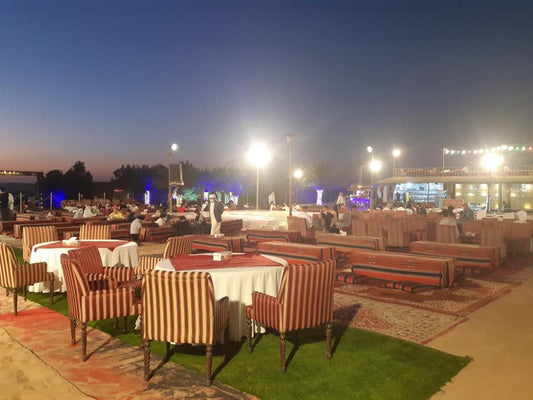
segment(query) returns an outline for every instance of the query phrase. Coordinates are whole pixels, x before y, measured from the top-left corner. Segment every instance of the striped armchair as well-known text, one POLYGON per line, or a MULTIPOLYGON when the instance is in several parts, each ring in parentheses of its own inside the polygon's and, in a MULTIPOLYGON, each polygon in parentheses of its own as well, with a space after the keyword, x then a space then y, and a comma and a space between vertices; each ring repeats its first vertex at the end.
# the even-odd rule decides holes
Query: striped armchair
POLYGON ((57 230, 55 226, 29 226, 23 228, 22 233, 23 255, 24 261, 29 262, 31 254, 32 247, 37 244, 47 242, 54 241, 58 241, 58 235, 57 230))
POLYGON ((351 226, 352 231, 351 234, 357 236, 366 236, 367 234, 367 224, 365 220, 361 218, 356 218, 352 217, 352 221, 351 226))
POLYGON ((87 278, 78 261, 72 259, 69 255, 61 254, 61 262, 67 290, 67 296, 71 333, 71 343, 76 344, 75 331, 77 322, 81 322, 82 361, 88 360, 87 351, 87 322, 92 321, 123 317, 140 314, 141 307, 141 303, 135 301, 134 289, 126 287, 106 290, 91 290, 87 278))
POLYGON ((503 226, 498 225, 494 224, 484 224, 481 233, 481 246, 497 247, 499 249, 500 257, 502 261, 506 258, 507 254, 507 247, 503 232, 503 226))
POLYGON ((393 247, 399 247, 404 248, 409 246, 410 240, 410 235, 408 231, 406 219, 401 217, 400 218, 391 220, 389 224, 388 235, 388 246, 393 247))
POLYGON ((278 331, 280 335, 280 345, 281 371, 286 372, 285 354, 286 350, 286 332, 298 330, 326 324, 326 336, 328 349, 326 357, 331 358, 331 344, 333 293, 333 287, 335 267, 335 260, 330 260, 319 263, 298 265, 289 265, 285 268, 281 282, 279 294, 277 298, 258 292, 252 292, 252 305, 246 307, 248 350, 252 353, 252 320, 264 326, 272 328, 278 331))
POLYGON ((99 251, 96 247, 82 247, 78 249, 69 250, 68 255, 78 262, 81 269, 86 275, 86 277, 92 290, 100 290, 119 287, 131 287, 136 290, 140 297, 141 282, 135 279, 135 269, 130 267, 118 266, 103 267, 102 260, 99 251))
POLYGON ((367 234, 370 236, 375 236, 382 237, 384 236, 384 232, 381 220, 374 218, 372 218, 367 221, 367 234))
POLYGON ((134 268, 134 271, 137 278, 141 278, 147 271, 154 270, 157 263, 163 260, 163 258, 162 257, 154 256, 150 256, 146 255, 148 256, 140 256, 139 259, 139 266, 134 268))
POLYGON ((80 227, 79 240, 111 240, 111 225, 95 224, 91 224, 89 225, 85 224, 80 227))
POLYGON ((226 357, 229 334, 228 320, 229 316, 229 300, 227 296, 215 302, 215 294, 210 274, 206 272, 198 272, 148 271, 143 277, 142 298, 142 324, 141 331, 144 354, 144 379, 149 380, 151 376, 150 371, 150 348, 152 340, 162 341, 166 342, 167 358, 170 350, 169 342, 180 344, 187 343, 206 346, 206 373, 208 386, 212 383, 211 369, 212 365, 212 347, 223 331, 226 357))
POLYGON ((194 235, 186 235, 184 236, 179 236, 169 237, 166 242, 163 255, 164 259, 184 254, 189 254, 192 252, 192 248, 194 235))
POLYGON ((4 242, 0 242, 0 286, 5 288, 13 290, 14 315, 18 315, 17 304, 18 297, 17 288, 24 288, 24 294, 27 286, 40 282, 50 281, 50 303, 53 304, 54 284, 55 277, 53 273, 47 271, 47 264, 44 262, 21 265, 18 261, 13 250, 12 246, 4 242))

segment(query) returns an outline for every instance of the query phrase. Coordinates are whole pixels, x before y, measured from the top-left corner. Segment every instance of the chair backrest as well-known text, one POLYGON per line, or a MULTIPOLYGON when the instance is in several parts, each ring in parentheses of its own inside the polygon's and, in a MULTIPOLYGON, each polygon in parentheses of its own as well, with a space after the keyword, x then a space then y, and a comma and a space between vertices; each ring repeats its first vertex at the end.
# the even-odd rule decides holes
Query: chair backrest
POLYGON ((306 218, 294 216, 287 216, 287 222, 288 230, 295 230, 300 232, 302 238, 309 239, 313 239, 316 237, 314 228, 308 228, 306 218))
POLYGON ((382 221, 375 218, 372 218, 367 221, 367 231, 369 236, 377 236, 381 237, 384 236, 383 233, 382 221))
POLYGON ((58 240, 57 228, 54 226, 34 226, 30 227, 24 227, 22 231, 23 254, 23 258, 25 261, 29 261, 32 247, 37 244, 45 242, 56 241, 58 240))
POLYGON ((77 261, 80 267, 85 274, 90 273, 104 274, 103 266, 100 254, 98 248, 92 246, 90 247, 84 247, 77 249, 69 250, 68 253, 72 259, 77 261))
POLYGON ((61 264, 63 272, 67 294, 68 307, 71 318, 75 318, 81 320, 83 316, 82 305, 81 307, 82 296, 87 295, 90 291, 89 285, 85 275, 78 262, 79 261, 73 260, 68 254, 62 254, 60 257, 61 264))
POLYGON ((365 220, 361 218, 356 218, 352 217, 351 230, 352 228, 352 235, 359 236, 366 236, 367 234, 367 225, 365 220))
POLYGON ((332 318, 333 294, 333 286, 336 260, 328 260, 318 263, 285 266, 282 278, 278 298, 281 305, 281 312, 280 331, 284 332, 316 326, 324 323, 331 322, 332 318))
POLYGON ((164 259, 162 257, 152 256, 140 256, 139 259, 139 268, 138 270, 141 275, 145 274, 147 271, 154 270, 157 263, 164 259))
POLYGON ((493 224, 487 224, 489 225, 484 225, 481 234, 481 246, 498 247, 500 252, 500 258, 505 258, 507 254, 506 249, 506 244, 504 240, 503 227, 499 225, 493 224))
POLYGON ((445 243, 455 243, 456 241, 456 227, 452 225, 444 225, 438 224, 436 227, 436 242, 445 243))
POLYGON ((192 248, 194 235, 186 235, 184 236, 176 236, 168 238, 164 249, 163 258, 168 258, 184 254, 189 254, 192 252, 192 248))
POLYGON ((111 239, 111 225, 93 224, 89 224, 85 223, 87 224, 81 226, 80 229, 79 240, 107 240, 111 239))
POLYGON ((390 221, 388 231, 388 240, 387 245, 395 247, 407 247, 409 244, 409 238, 406 218, 402 218, 400 219, 395 219, 390 221))
POLYGON ((185 272, 163 271, 154 270, 146 272, 143 278, 142 289, 142 339, 170 342, 200 344, 210 344, 214 343, 215 315, 215 298, 213 285, 210 274, 206 272, 190 271, 185 272))
POLYGON ((476 234, 477 235, 481 235, 482 228, 482 224, 480 220, 466 220, 462 222, 462 232, 464 233, 471 232, 476 234))
POLYGON ((9 288, 14 287, 15 283, 14 276, 14 269, 18 264, 14 251, 11 245, 5 242, 0 242, 0 286, 9 288))

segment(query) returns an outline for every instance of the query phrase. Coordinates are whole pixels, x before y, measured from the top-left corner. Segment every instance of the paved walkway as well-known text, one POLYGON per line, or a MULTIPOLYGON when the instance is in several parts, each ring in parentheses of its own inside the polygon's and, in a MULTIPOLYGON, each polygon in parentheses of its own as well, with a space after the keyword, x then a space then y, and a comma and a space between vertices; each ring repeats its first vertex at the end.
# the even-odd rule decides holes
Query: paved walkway
MULTIPOLYGON (((508 294, 492 302, 471 314, 466 322, 431 342, 427 346, 454 354, 471 356, 474 360, 437 394, 431 400, 502 399, 524 400, 530 399, 533 392, 533 380, 530 376, 533 369, 533 319, 530 314, 533 307, 533 265, 521 271, 527 278, 522 285, 516 287, 508 294)), ((89 398, 80 392, 73 382, 67 381, 55 372, 52 366, 46 365, 37 357, 0 329, 0 366, 0 392, 8 398, 41 399, 62 397, 63 393, 71 399, 89 398), (39 374, 18 376, 12 365, 19 365, 24 370, 35 367, 39 374), (25 389, 22 393, 18 388, 21 383, 25 389), (9 395, 5 392, 6 388, 14 390, 9 395), (46 388, 61 388, 61 393, 57 389, 52 390, 46 388)), ((163 252, 161 246, 147 246, 139 252, 147 254, 163 252)))

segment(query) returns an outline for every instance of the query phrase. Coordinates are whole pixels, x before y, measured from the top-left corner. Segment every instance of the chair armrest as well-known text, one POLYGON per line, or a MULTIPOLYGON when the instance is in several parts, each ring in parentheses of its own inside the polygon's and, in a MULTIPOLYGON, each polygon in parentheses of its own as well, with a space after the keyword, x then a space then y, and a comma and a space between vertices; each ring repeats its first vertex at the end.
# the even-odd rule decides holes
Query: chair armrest
POLYGON ((228 325, 229 311, 229 298, 226 296, 216 301, 215 305, 214 326, 214 332, 216 336, 219 331, 220 332, 228 325))
POLYGON ((101 290, 116 289, 118 283, 115 279, 106 275, 97 273, 89 273, 85 275, 87 280, 89 284, 90 289, 93 291, 101 290))
POLYGON ((276 297, 271 296, 263 293, 254 291, 252 294, 253 319, 257 322, 275 329, 279 329, 281 310, 281 304, 276 297))
POLYGON ((135 279, 135 273, 134 268, 122 266, 118 266, 104 267, 104 273, 105 275, 114 279, 118 281, 127 281, 135 279))

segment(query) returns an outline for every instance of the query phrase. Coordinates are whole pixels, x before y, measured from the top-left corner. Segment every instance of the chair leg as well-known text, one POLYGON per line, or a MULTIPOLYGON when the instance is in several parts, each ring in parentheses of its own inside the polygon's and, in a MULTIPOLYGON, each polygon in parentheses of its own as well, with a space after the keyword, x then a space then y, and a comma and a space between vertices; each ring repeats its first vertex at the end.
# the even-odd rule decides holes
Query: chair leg
POLYGON ((331 360, 332 354, 331 350, 332 346, 332 323, 330 322, 326 324, 326 337, 328 349, 327 354, 327 358, 331 360))
POLYGON ((209 344, 207 345, 206 346, 206 370, 207 382, 206 382, 209 387, 212 383, 211 374, 212 365, 213 347, 213 346, 209 344))
POLYGON ((286 372, 286 365, 285 361, 286 349, 286 334, 284 333, 280 333, 280 352, 281 364, 281 368, 282 372, 286 372))
POLYGON ((55 290, 54 285, 54 280, 51 280, 50 283, 50 305, 54 304, 53 303, 54 291, 55 290))
POLYGON ((252 338, 252 324, 251 319, 247 319, 247 337, 248 349, 249 353, 252 353, 252 346, 251 342, 252 338))
POLYGON ((27 301, 27 286, 24 286, 23 289, 24 301, 27 301))
POLYGON ((227 362, 228 360, 229 346, 229 322, 227 322, 224 331, 224 362, 227 362))
POLYGON ((76 324, 76 319, 72 318, 70 320, 71 338, 71 344, 74 345, 76 344, 75 336, 76 324))
POLYGON ((14 310, 14 314, 15 316, 18 315, 17 303, 18 299, 18 295, 17 288, 14 288, 13 293, 13 298, 14 310))
POLYGON ((81 331, 82 351, 82 360, 85 361, 88 359, 88 358, 86 354, 87 346, 87 324, 86 322, 82 322, 81 325, 81 331))
POLYGON ((142 342, 144 357, 144 380, 147 381, 150 379, 150 350, 151 342, 152 341, 143 339, 142 342))

